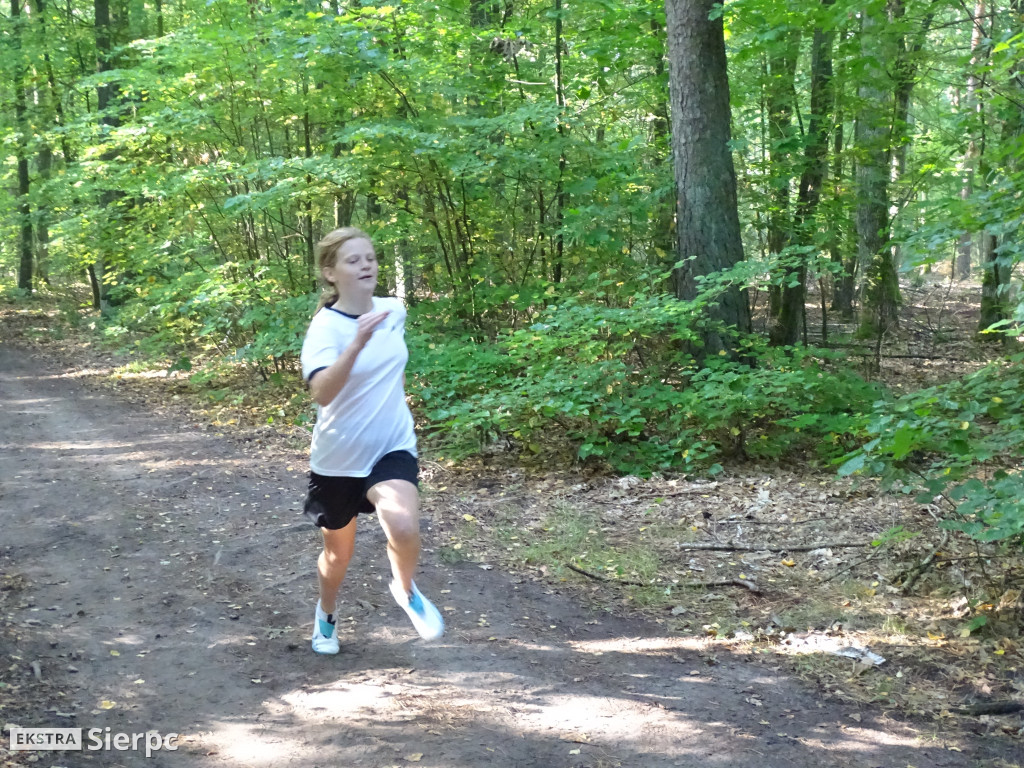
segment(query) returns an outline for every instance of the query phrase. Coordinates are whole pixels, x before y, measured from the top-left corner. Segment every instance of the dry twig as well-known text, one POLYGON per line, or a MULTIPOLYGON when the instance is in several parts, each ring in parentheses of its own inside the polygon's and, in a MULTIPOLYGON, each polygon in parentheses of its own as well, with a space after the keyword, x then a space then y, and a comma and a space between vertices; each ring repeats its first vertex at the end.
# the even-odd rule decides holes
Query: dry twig
POLYGON ((870 542, 861 542, 859 543, 824 543, 797 546, 789 545, 765 545, 747 546, 729 543, 723 544, 680 543, 676 545, 679 550, 728 551, 757 552, 763 551, 776 552, 807 552, 820 549, 837 548, 857 548, 869 546, 870 542))
MULTIPOLYGON (((683 582, 671 585, 686 588, 703 588, 733 586, 740 586, 756 594, 760 594, 760 590, 755 582, 743 579, 726 579, 726 580, 706 582, 683 582)), ((566 563, 566 567, 573 571, 592 579, 600 581, 624 585, 646 587, 654 586, 653 584, 610 578, 583 569, 570 563, 566 563)))

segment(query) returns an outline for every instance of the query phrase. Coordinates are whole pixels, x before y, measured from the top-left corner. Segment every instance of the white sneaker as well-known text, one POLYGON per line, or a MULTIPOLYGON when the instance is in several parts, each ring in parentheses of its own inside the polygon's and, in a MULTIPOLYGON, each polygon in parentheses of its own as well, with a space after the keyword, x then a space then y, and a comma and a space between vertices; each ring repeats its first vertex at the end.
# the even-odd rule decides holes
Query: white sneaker
POLYGON ((340 651, 339 641, 337 635, 334 616, 326 614, 318 601, 316 609, 312 639, 312 649, 319 654, 336 654, 340 651))
POLYGON ((406 594, 398 581, 391 581, 390 588, 396 601, 406 612, 419 635, 426 640, 433 640, 441 637, 444 632, 444 621, 439 611, 428 599, 423 596, 413 581, 411 594, 406 594))

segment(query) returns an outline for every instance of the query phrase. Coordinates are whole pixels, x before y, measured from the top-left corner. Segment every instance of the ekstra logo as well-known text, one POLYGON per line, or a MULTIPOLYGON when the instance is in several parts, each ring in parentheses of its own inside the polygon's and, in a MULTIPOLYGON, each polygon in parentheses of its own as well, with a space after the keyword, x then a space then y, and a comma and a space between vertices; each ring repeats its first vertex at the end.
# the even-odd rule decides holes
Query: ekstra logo
POLYGON ((110 728, 93 728, 86 730, 83 737, 83 728, 26 728, 10 726, 10 751, 100 751, 144 751, 147 758, 157 751, 175 751, 179 748, 176 741, 180 736, 176 733, 163 735, 155 731, 135 733, 112 732, 110 728))

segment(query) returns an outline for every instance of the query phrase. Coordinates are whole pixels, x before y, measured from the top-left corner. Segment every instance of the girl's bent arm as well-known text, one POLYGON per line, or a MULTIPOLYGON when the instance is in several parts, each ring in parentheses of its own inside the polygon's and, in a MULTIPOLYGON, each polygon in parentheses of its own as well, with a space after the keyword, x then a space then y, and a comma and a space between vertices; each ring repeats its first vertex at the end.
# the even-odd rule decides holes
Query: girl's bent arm
POLYGON ((331 403, 343 389, 348 380, 357 357, 369 340, 377 326, 386 318, 390 311, 365 313, 358 318, 359 325, 355 337, 334 363, 318 372, 309 383, 311 395, 318 405, 325 406, 331 403))

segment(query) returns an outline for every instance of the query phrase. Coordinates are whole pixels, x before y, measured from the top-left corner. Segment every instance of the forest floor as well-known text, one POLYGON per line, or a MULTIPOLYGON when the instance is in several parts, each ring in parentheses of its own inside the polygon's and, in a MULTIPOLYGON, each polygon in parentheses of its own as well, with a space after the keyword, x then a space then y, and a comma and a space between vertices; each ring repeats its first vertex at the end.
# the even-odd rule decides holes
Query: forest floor
MULTIPOLYGON (((621 477, 490 460, 454 465, 426 452, 423 465, 423 565, 417 581, 445 613, 449 632, 435 643, 420 642, 388 595, 383 535, 365 519, 340 610, 342 653, 320 658, 309 650, 317 536, 301 519, 308 436, 304 429, 269 424, 251 400, 204 396, 180 372, 146 371, 105 350, 82 328, 68 327, 50 306, 0 306, 0 585, 0 717, 5 725, 180 734, 177 751, 103 750, 74 752, 9 752, 0 744, 2 766, 507 766, 527 768, 641 766, 1024 766, 1024 641, 1021 637, 1021 558, 942 535, 933 508, 882 493, 872 484, 805 468, 738 465, 713 478, 621 477), (971 630, 970 619, 983 614, 989 622, 971 630)), ((902 346, 886 345, 887 357, 881 375, 912 388, 980 365, 966 292, 936 310, 937 283, 910 289, 902 346), (964 335, 959 345, 925 348, 935 333, 964 335)))

